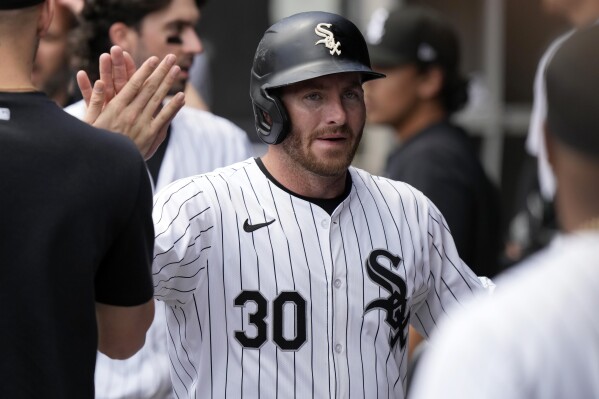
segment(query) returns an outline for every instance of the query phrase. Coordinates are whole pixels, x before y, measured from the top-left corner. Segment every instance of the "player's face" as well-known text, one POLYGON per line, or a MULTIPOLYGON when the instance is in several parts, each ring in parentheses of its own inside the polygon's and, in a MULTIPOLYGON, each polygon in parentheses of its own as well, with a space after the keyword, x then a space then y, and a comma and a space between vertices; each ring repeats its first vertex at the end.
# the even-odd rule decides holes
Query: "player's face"
POLYGON ((151 56, 157 56, 161 58, 171 53, 177 56, 177 63, 181 68, 177 81, 171 90, 173 93, 183 90, 195 55, 203 51, 202 44, 195 30, 196 25, 200 17, 200 13, 194 0, 172 0, 167 8, 147 15, 142 21, 139 31, 139 38, 136 48, 132 50, 132 55, 138 66, 151 56))
POLYGON ((414 65, 404 65, 404 66, 385 68, 377 68, 374 70, 385 74, 387 78, 381 79, 376 79, 368 82, 364 85, 365 91, 365 97, 368 121, 371 123, 386 124, 390 125, 397 129, 401 128, 411 116, 419 103, 418 89, 419 81, 419 73, 417 69, 414 65))
POLYGON ((68 10, 57 5, 53 19, 46 34, 40 40, 32 72, 32 81, 35 86, 46 93, 51 96, 58 90, 65 90, 70 76, 68 61, 68 34, 70 30, 70 23, 68 10))
POLYGON ((356 73, 342 73, 313 79, 284 88, 281 97, 291 120, 291 131, 286 139, 279 145, 292 162, 303 169, 320 176, 338 176, 344 174, 351 163, 361 138, 365 120, 365 107, 360 75, 356 73))

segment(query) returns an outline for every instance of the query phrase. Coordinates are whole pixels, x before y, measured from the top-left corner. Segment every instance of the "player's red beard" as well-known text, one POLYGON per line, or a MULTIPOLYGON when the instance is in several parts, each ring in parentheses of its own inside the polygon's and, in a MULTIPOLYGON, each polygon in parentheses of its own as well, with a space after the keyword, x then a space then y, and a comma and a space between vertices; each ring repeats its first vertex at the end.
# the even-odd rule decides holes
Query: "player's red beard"
POLYGON ((282 148, 292 161, 316 175, 330 177, 338 176, 346 172, 352 161, 359 145, 363 131, 363 127, 357 132, 353 132, 351 128, 347 125, 321 129, 313 132, 308 136, 303 134, 292 128, 288 136, 281 144, 282 148), (332 133, 341 133, 345 138, 345 145, 341 148, 337 150, 332 150, 326 157, 318 156, 312 151, 312 143, 319 138, 332 133))

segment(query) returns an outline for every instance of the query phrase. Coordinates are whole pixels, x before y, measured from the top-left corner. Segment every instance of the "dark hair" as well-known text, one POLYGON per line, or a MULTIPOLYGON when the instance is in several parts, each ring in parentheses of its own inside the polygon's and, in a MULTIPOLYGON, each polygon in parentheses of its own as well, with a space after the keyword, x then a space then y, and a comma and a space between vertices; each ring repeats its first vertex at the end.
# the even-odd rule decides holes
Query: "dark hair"
MULTIPOLYGON (((168 7, 172 0, 86 0, 82 11, 80 25, 75 33, 76 41, 75 55, 78 67, 85 70, 88 74, 92 82, 99 78, 98 58, 103 52, 108 52, 112 44, 109 35, 109 29, 115 23, 120 22, 137 29, 144 18, 149 14, 159 11, 168 7)), ((195 0, 198 9, 205 4, 207 0, 195 0)))
POLYGON ((445 71, 443 85, 440 94, 441 101, 450 115, 462 109, 467 104, 469 96, 468 93, 469 83, 468 79, 463 76, 459 73, 454 71, 445 71))
POLYGON ((467 104, 469 97, 468 93, 469 85, 469 80, 465 77, 455 68, 446 68, 442 65, 433 63, 429 64, 415 63, 420 73, 425 73, 431 68, 435 67, 440 69, 443 75, 443 81, 442 86, 439 92, 439 99, 443 106, 446 112, 450 115, 462 109, 467 104))

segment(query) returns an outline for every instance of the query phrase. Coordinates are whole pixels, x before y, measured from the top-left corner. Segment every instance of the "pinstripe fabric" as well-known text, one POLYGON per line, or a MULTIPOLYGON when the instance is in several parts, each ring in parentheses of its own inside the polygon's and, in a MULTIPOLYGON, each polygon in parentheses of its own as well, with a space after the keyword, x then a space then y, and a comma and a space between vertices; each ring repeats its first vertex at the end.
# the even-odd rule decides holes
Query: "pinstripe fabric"
MULTIPOLYGON (((250 146, 246 133, 229 121, 213 114, 188 107, 183 107, 173 120, 171 127, 171 135, 160 170, 156 187, 157 191, 177 179, 211 171, 247 158, 250 154, 250 146)), ((157 302, 154 321, 147 334, 145 346, 133 357, 124 361, 112 360, 98 352, 96 364, 95 384, 96 388, 96 399, 116 399, 120 398, 135 399, 163 399, 171 397, 172 391, 169 371, 171 366, 166 347, 167 336, 166 331, 165 308, 161 302, 157 302)), ((84 101, 69 106, 66 111, 80 118, 84 117, 85 109, 84 101)))
POLYGON ((420 192, 405 184, 374 176, 351 167, 352 187, 350 194, 330 216, 321 208, 289 194, 272 183, 251 159, 216 172, 177 181, 160 192, 155 198, 154 215, 156 238, 154 266, 155 297, 166 302, 171 368, 176 397, 185 398, 404 398, 407 363, 404 338, 407 334, 407 325, 400 322, 409 319, 425 336, 433 329, 439 318, 451 307, 481 287, 478 279, 460 260, 444 220, 435 207, 420 192), (246 219, 250 225, 273 222, 246 233, 243 226, 246 219))

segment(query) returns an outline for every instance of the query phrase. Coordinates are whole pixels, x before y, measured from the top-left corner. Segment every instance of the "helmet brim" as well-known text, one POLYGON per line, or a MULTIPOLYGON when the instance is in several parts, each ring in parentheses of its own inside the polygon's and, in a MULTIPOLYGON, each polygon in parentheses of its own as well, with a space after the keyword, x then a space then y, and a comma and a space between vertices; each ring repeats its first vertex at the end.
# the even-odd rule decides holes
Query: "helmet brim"
POLYGON ((341 60, 337 61, 329 59, 327 60, 322 60, 300 65, 271 75, 266 80, 262 87, 264 90, 286 86, 319 77, 340 73, 358 73, 362 75, 362 82, 385 77, 385 75, 374 71, 360 63, 346 60, 341 60))

